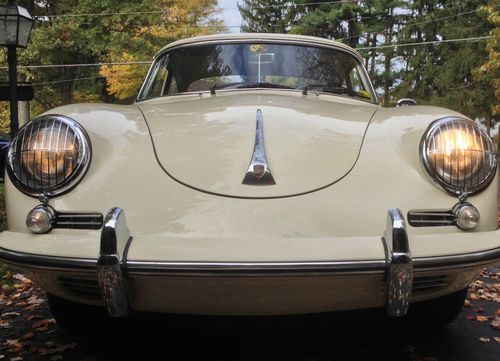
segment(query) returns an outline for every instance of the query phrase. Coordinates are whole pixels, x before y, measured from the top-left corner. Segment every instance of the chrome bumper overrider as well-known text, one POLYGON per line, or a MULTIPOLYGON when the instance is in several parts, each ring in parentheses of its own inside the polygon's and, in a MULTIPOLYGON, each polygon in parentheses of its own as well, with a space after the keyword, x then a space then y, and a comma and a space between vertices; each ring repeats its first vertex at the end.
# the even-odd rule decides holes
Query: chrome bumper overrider
POLYGON ((387 285, 386 294, 386 313, 390 316, 400 317, 406 315, 409 307, 413 281, 413 267, 404 217, 399 209, 389 209, 385 233, 383 239, 386 255, 387 268, 386 269, 386 281, 387 285))
POLYGON ((129 315, 129 306, 127 297, 126 286, 123 274, 122 261, 126 255, 127 248, 132 240, 125 222, 125 216, 123 210, 119 208, 114 208, 109 211, 104 220, 104 226, 101 234, 100 249, 100 253, 97 262, 97 274, 100 290, 109 314, 113 317, 120 317, 129 315))
POLYGON ((385 259, 312 262, 192 262, 146 261, 128 260, 127 255, 132 239, 126 224, 124 211, 119 208, 113 208, 107 213, 101 234, 99 255, 97 259, 60 257, 31 254, 0 248, 0 260, 12 265, 28 269, 54 270, 68 272, 88 273, 90 278, 97 270, 97 278, 101 295, 109 314, 114 317, 122 317, 129 314, 128 290, 129 278, 142 275, 159 275, 170 276, 187 275, 212 277, 221 276, 271 276, 358 275, 383 275, 386 313, 390 316, 401 317, 407 314, 412 293, 414 269, 417 272, 439 269, 460 269, 464 267, 482 266, 500 260, 500 248, 496 248, 472 253, 445 256, 412 258, 404 217, 399 209, 389 209, 386 226, 382 239, 385 251, 385 259))

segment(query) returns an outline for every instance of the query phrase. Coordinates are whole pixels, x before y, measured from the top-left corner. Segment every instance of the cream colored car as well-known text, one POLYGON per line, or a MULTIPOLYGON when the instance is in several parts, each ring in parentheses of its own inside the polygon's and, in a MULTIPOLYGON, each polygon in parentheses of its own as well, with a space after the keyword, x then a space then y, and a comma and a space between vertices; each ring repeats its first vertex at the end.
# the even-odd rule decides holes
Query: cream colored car
POLYGON ((275 34, 231 34, 193 38, 172 43, 158 53, 134 105, 80 104, 60 107, 38 117, 22 128, 14 139, 7 160, 6 194, 8 229, 0 235, 0 260, 25 271, 47 291, 51 308, 58 322, 65 327, 80 326, 99 307, 115 318, 137 311, 213 315, 272 315, 317 313, 347 309, 384 308, 389 316, 402 317, 424 305, 432 305, 426 315, 441 323, 451 321, 461 309, 467 286, 484 267, 500 260, 500 233, 497 229, 497 155, 491 139, 476 123, 451 110, 425 106, 381 107, 358 52, 340 43, 312 37, 275 34))

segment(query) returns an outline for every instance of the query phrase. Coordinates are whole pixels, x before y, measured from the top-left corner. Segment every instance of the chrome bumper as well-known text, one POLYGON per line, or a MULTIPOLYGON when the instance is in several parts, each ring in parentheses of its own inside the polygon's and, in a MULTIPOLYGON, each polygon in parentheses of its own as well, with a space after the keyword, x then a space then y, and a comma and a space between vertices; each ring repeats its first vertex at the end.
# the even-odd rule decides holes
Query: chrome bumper
POLYGON ((412 292, 414 271, 419 273, 438 269, 461 270, 465 267, 481 267, 500 260, 500 247, 472 253, 444 256, 412 258, 404 217, 398 209, 389 209, 385 231, 381 239, 385 249, 385 257, 373 260, 359 260, 311 262, 202 262, 142 261, 126 259, 132 238, 126 224, 124 211, 119 208, 113 208, 107 213, 101 233, 99 259, 58 257, 24 253, 0 248, 0 261, 29 270, 41 269, 67 273, 67 272, 86 273, 89 278, 95 277, 96 270, 100 292, 110 316, 121 317, 129 315, 130 303, 126 296, 130 294, 127 287, 132 279, 146 275, 177 276, 181 275, 213 277, 268 276, 346 276, 354 275, 364 277, 377 274, 384 282, 384 300, 378 304, 385 304, 387 316, 402 317, 408 312, 412 292))
MULTIPOLYGON (((101 236, 100 253, 97 264, 99 286, 109 314, 114 317, 121 317, 129 314, 126 287, 123 271, 124 264, 121 260, 126 259, 126 251, 132 239, 129 234, 126 224, 123 210, 119 208, 112 208, 105 218, 105 224, 101 236), (119 247, 123 250, 121 254, 125 256, 120 259, 119 247)), ((386 312, 388 316, 397 317, 402 317, 407 314, 410 303, 413 279, 413 266, 404 217, 399 209, 392 208, 388 212, 387 223, 383 239, 386 256, 385 263, 386 295, 386 312)), ((331 265, 325 262, 325 269, 331 270, 331 265)), ((367 268, 375 266, 371 261, 367 268)), ((302 268, 297 263, 294 268, 302 268)), ((183 265, 177 265, 181 270, 183 265)), ((362 269, 363 264, 357 266, 362 269)), ((322 265, 317 263, 316 267, 322 265)), ((271 266, 270 271, 275 268, 271 266)))

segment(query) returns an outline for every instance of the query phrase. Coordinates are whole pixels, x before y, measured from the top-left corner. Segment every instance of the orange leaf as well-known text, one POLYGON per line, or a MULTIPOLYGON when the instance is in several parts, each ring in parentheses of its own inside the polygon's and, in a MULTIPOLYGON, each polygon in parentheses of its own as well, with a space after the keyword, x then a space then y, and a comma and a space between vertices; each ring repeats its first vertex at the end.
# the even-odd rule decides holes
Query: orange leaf
POLYGON ((30 332, 26 334, 20 339, 26 340, 31 339, 34 335, 34 333, 32 332, 30 332))
POLYGON ((476 315, 476 320, 480 322, 485 322, 489 319, 485 316, 482 316, 478 315, 477 317, 476 315))
POLYGON ((479 298, 476 293, 471 293, 469 297, 471 300, 478 300, 479 298))

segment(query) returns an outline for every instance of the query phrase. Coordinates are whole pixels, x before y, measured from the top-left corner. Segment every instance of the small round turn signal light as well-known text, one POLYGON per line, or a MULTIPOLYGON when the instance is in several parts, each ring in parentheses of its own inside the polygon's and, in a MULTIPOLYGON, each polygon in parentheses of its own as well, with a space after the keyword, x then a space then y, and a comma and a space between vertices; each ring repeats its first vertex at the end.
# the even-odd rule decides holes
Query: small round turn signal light
POLYGON ((456 223, 459 228, 463 230, 471 230, 475 228, 479 223, 480 217, 479 211, 475 207, 468 203, 459 204, 455 209, 456 223))
POLYGON ((37 234, 41 234, 48 233, 52 228, 53 215, 51 211, 47 208, 43 206, 38 206, 30 211, 27 216, 26 223, 27 228, 33 233, 37 234))

